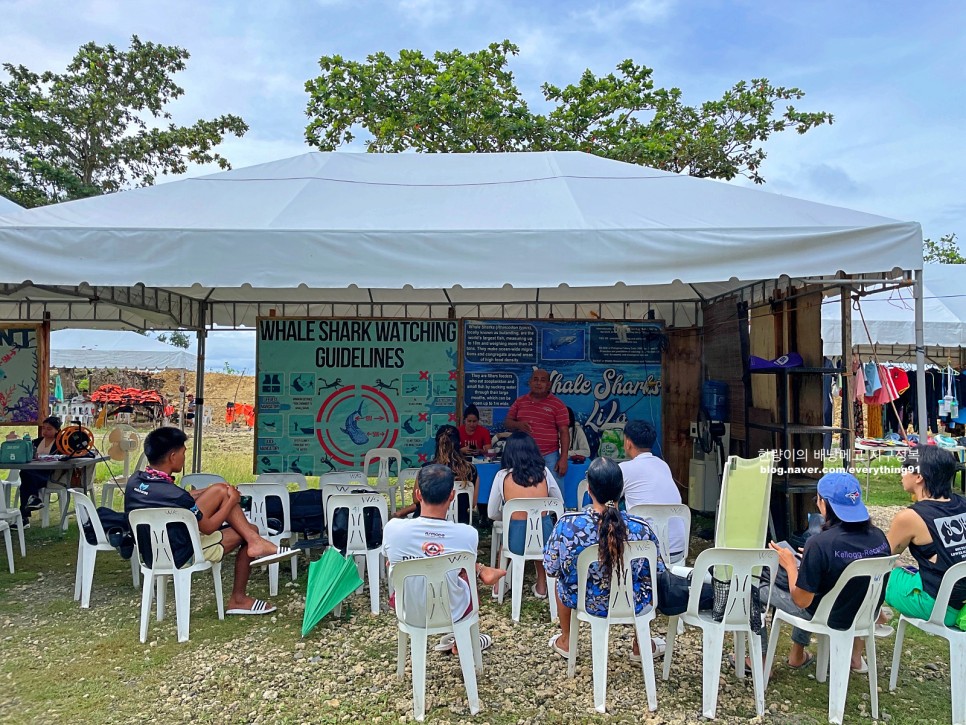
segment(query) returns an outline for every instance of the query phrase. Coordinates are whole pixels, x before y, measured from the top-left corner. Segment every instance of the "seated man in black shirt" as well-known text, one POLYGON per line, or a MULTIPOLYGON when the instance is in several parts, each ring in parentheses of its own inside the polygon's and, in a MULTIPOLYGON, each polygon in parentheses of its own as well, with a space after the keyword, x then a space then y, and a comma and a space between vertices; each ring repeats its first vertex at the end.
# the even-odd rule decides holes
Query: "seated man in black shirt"
MULTIPOLYGON (((187 492, 174 483, 173 475, 184 469, 187 436, 179 428, 163 427, 150 432, 145 438, 144 448, 149 467, 130 476, 125 491, 125 512, 148 508, 186 508, 197 517, 205 559, 213 562, 220 561, 225 554, 237 549, 233 589, 227 605, 226 614, 268 614, 276 609, 270 603, 247 596, 246 591, 252 565, 264 565, 290 558, 298 552, 276 545, 260 536, 257 527, 249 522, 239 504, 240 496, 236 488, 225 483, 215 483, 203 489, 187 492)), ((169 539, 176 565, 181 566, 193 557, 189 534, 183 526, 171 525, 169 529, 169 539)), ((139 541, 143 556, 151 550, 139 541)))

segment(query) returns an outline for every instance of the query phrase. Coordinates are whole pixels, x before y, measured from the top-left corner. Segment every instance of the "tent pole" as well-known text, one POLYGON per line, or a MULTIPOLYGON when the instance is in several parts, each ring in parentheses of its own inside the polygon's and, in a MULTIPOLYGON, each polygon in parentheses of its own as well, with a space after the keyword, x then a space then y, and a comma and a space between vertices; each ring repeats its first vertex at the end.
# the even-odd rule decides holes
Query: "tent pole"
POLYGON ((840 435, 840 447, 843 459, 843 467, 851 472, 854 459, 855 429, 855 423, 853 413, 853 402, 854 396, 852 370, 852 287, 848 285, 843 285, 840 289, 841 337, 841 368, 843 369, 841 391, 841 424, 843 431, 840 435))
POLYGON ((926 409, 926 400, 924 330, 923 283, 923 269, 915 271, 914 297, 915 301, 915 340, 916 362, 917 398, 916 404, 919 423, 919 436, 920 444, 925 445, 928 440, 928 423, 926 409))
POLYGON ((204 380, 206 336, 206 321, 207 303, 202 303, 200 311, 200 323, 197 334, 196 385, 195 401, 196 405, 195 415, 192 472, 201 472, 202 456, 202 440, 204 412, 204 380))

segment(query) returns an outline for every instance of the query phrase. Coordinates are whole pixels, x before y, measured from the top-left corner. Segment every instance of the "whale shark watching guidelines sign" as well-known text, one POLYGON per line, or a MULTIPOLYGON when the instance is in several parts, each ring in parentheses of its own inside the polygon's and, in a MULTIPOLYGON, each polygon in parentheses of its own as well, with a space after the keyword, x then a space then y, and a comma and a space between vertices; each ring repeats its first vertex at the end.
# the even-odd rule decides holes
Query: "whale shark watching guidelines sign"
POLYGON ((368 450, 385 446, 401 450, 404 467, 419 466, 433 457, 435 431, 446 423, 458 424, 456 410, 458 387, 458 325, 455 320, 303 319, 269 317, 258 319, 256 351, 257 386, 255 473, 288 472, 316 475, 344 469, 361 469, 368 450))

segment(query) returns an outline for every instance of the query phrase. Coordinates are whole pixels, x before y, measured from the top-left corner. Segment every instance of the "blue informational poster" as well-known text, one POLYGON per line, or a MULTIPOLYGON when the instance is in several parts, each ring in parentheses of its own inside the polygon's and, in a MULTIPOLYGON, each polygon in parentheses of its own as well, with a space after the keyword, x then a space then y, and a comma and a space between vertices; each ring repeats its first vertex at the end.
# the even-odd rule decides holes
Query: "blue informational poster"
POLYGON ((403 467, 418 466, 433 456, 435 430, 444 423, 456 423, 458 339, 458 323, 454 320, 319 319, 263 318, 258 321, 256 364, 257 401, 255 471, 259 473, 292 471, 314 476, 337 470, 361 469, 368 449, 383 447, 398 448, 403 455, 403 467))
POLYGON ((480 410, 481 421, 492 433, 501 431, 509 407, 518 396, 529 393, 528 381, 534 367, 546 369, 550 375, 552 393, 574 410, 577 424, 582 426, 591 448, 592 455, 596 455, 608 428, 632 419, 649 421, 657 430, 659 450, 661 429, 662 357, 665 339, 663 324, 655 322, 622 321, 494 320, 466 320, 463 324, 463 355, 464 405, 473 404, 480 410))

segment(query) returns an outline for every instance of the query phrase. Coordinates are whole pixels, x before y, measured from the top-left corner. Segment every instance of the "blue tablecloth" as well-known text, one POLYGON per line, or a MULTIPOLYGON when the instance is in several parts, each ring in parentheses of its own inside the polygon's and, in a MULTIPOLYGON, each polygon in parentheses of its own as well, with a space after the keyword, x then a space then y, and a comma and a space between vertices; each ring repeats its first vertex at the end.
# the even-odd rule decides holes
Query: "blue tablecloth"
MULTIPOLYGON (((565 508, 577 509, 576 493, 578 485, 585 477, 590 463, 589 459, 582 463, 569 463, 567 473, 563 481, 558 481, 564 495, 565 508)), ((501 468, 501 463, 481 463, 476 465, 479 476, 479 503, 486 504, 488 500, 493 481, 497 473, 501 468)))

